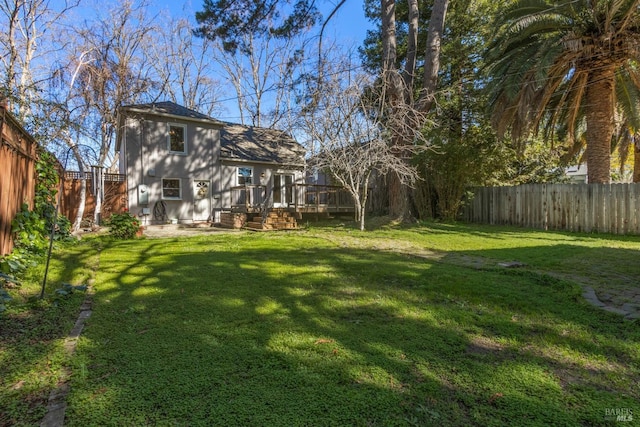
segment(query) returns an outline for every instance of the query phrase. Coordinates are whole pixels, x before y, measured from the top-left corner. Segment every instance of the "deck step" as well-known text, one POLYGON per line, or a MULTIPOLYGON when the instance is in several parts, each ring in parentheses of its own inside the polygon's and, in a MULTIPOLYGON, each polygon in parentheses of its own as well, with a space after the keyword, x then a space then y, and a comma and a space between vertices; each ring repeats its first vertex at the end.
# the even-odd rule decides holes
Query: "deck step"
POLYGON ((270 210, 264 217, 261 215, 255 215, 245 224, 245 228, 253 230, 267 231, 268 230, 288 230, 297 228, 297 222, 295 217, 291 215, 291 213, 285 210, 270 210))
POLYGON ((296 229, 298 224, 288 222, 286 223, 277 223, 273 224, 265 223, 264 224, 260 221, 250 221, 246 223, 245 228, 256 230, 283 230, 296 229))

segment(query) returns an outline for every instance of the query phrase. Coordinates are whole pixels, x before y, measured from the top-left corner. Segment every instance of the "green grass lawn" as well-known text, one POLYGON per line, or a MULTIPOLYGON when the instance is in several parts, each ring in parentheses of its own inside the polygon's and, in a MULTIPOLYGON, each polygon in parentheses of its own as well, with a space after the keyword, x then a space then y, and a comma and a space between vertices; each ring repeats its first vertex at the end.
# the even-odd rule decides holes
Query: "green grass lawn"
POLYGON ((62 288, 62 283, 82 284, 91 279, 97 266, 97 253, 90 244, 67 245, 52 258, 48 277, 47 298, 40 300, 39 296, 44 274, 44 265, 30 266, 18 286, 13 286, 8 290, 13 299, 5 312, 0 313, 0 426, 30 426, 39 424, 45 414, 49 394, 57 385, 63 374, 63 368, 71 363, 63 346, 64 339, 75 323, 85 293, 77 292, 66 296, 56 295, 55 291, 62 288))
MULTIPOLYGON (((432 224, 407 227, 386 226, 366 233, 334 225, 287 233, 238 233, 163 240, 102 241, 95 286, 94 310, 71 361, 72 379, 65 425, 283 425, 331 426, 344 425, 479 425, 612 425, 611 411, 626 410, 640 418, 640 332, 638 324, 587 305, 574 278, 585 277, 600 285, 625 286, 625 278, 633 278, 637 287, 640 238, 550 233, 490 227, 432 224), (503 269, 496 265, 506 259, 527 263, 524 269, 503 269)), ((82 275, 82 264, 97 259, 96 241, 86 242, 59 263, 57 275, 82 275)))

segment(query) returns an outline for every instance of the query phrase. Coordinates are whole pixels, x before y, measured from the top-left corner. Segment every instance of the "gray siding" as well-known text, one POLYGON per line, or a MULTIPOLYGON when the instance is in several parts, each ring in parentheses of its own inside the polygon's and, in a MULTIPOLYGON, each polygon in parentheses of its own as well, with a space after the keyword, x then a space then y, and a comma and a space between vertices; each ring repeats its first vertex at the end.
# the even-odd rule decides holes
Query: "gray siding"
MULTIPOLYGON (((120 171, 127 176, 128 204, 130 212, 141 218, 144 224, 153 224, 174 219, 182 223, 198 221, 217 220, 219 211, 231 209, 240 200, 234 200, 234 195, 244 191, 232 190, 238 186, 237 167, 253 167, 253 185, 266 186, 266 194, 273 196, 274 174, 293 174, 295 183, 303 183, 304 149, 288 135, 279 131, 244 126, 220 122, 170 102, 162 103, 134 105, 122 109, 121 124, 123 132, 119 137, 120 149, 120 171), (170 152, 168 139, 169 123, 186 127, 186 153, 170 152), (179 180, 181 192, 179 199, 163 198, 163 179, 179 180), (207 197, 202 197, 201 186, 196 188, 194 184, 201 184, 209 182, 207 197), (147 188, 147 202, 143 201, 140 196, 140 187, 147 188)), ((300 195, 298 204, 304 200, 300 195)))
POLYGON ((181 222, 190 222, 194 220, 194 180, 210 181, 210 188, 208 202, 209 216, 219 200, 213 197, 220 189, 220 171, 215 166, 218 161, 220 149, 219 138, 219 130, 216 126, 173 119, 169 121, 156 118, 142 120, 127 118, 125 137, 122 145, 122 149, 128 184, 129 209, 133 214, 141 216, 145 223, 153 223, 160 218, 154 218, 154 213, 163 208, 169 219, 177 219, 181 222), (167 138, 169 123, 186 125, 186 154, 170 153, 167 138), (162 199, 162 178, 179 179, 181 186, 181 200, 162 199), (146 185, 149 191, 147 204, 140 203, 139 196, 140 185, 146 185))

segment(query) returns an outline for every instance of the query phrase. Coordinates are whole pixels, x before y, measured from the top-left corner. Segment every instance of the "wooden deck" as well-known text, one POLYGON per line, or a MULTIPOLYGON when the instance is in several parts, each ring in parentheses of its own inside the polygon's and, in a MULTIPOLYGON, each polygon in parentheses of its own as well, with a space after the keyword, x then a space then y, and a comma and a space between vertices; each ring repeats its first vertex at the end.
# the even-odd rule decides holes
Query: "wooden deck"
POLYGON ((352 197, 343 187, 327 185, 307 184, 293 184, 283 188, 276 196, 269 194, 265 185, 246 185, 232 188, 232 212, 259 213, 265 210, 282 209, 295 213, 354 213, 355 209, 352 197))

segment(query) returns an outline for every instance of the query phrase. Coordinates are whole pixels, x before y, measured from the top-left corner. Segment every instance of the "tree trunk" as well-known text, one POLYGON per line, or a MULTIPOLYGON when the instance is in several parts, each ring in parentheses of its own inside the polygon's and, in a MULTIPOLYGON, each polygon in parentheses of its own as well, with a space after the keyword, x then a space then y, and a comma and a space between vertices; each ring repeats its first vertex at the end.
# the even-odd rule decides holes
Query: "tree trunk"
POLYGON ((395 0, 382 0, 382 29, 383 59, 382 71, 386 89, 385 94, 389 105, 393 108, 404 100, 404 95, 400 76, 396 68, 397 52, 396 24, 395 15, 395 0))
POLYGON ((72 231, 76 232, 80 229, 82 220, 83 219, 86 203, 86 187, 87 189, 86 181, 84 178, 84 165, 83 160, 81 154, 77 145, 72 145, 72 150, 76 159, 81 177, 81 185, 78 204, 78 210, 72 227, 72 231))
POLYGON ((633 181, 635 183, 640 183, 640 136, 634 136, 634 158, 633 181))
MULTIPOLYGON (((392 116, 397 113, 398 106, 405 101, 405 96, 402 90, 402 85, 400 77, 396 68, 397 52, 396 27, 395 14, 395 0, 382 0, 382 33, 383 55, 383 66, 382 70, 386 89, 385 93, 387 104, 388 114, 392 116)), ((391 173, 389 176, 389 183, 388 187, 389 195, 389 215, 400 220, 407 218, 408 214, 407 188, 395 174, 391 173)), ((403 138, 400 136, 400 132, 392 132, 396 135, 390 143, 394 145, 404 144, 403 138)))
POLYGON ((361 204, 359 200, 360 199, 356 199, 354 203, 354 219, 357 223, 358 222, 361 220, 360 213, 361 215, 361 204))
POLYGON ((359 215, 360 227, 360 231, 365 231, 365 222, 366 210, 368 201, 369 189, 369 183, 371 176, 371 170, 366 175, 363 181, 362 186, 360 193, 359 215))
POLYGON ((422 112, 428 112, 431 108, 435 99, 435 93, 437 86, 437 79, 439 71, 439 55, 441 48, 441 41, 444 30, 445 19, 448 6, 448 0, 435 0, 429 21, 425 59, 423 86, 418 102, 417 108, 422 112))
MULTIPOLYGON (((387 105, 389 109, 386 113, 390 116, 404 114, 403 121, 407 120, 407 108, 402 108, 402 114, 397 107, 403 103, 423 113, 428 112, 431 108, 435 99, 435 92, 439 67, 439 55, 441 47, 441 41, 448 4, 448 0, 435 0, 430 18, 427 39, 427 48, 425 60, 424 84, 415 106, 411 102, 413 98, 408 92, 412 91, 412 71, 415 67, 411 50, 414 42, 413 37, 417 35, 417 21, 419 10, 417 0, 409 0, 409 27, 408 56, 403 80, 396 69, 397 53, 395 14, 395 0, 381 0, 382 22, 383 69, 383 76, 387 90, 387 105)), ((411 219, 410 189, 404 185, 399 177, 392 172, 389 176, 389 216, 403 221, 411 219)), ((410 143, 411 133, 404 129, 395 129, 392 145, 402 145, 410 143)), ((412 132, 423 127, 422 119, 409 118, 412 132)))
POLYGON ((389 182, 388 188, 389 194, 389 215, 393 218, 404 222, 411 219, 412 215, 410 211, 409 194, 409 190, 408 186, 402 183, 401 180, 396 173, 391 172, 388 176, 389 182))
POLYGON ((387 71, 395 69, 395 63, 397 55, 397 48, 395 22, 395 0, 381 0, 382 20, 382 29, 383 59, 382 70, 385 75, 387 71))
POLYGON ((591 73, 588 78, 586 96, 586 114, 587 128, 586 132, 587 140, 586 156, 587 162, 589 183, 610 183, 611 141, 614 129, 613 121, 614 93, 614 82, 615 76, 613 68, 607 67, 596 73, 591 73))
POLYGON ((417 53, 418 32, 419 24, 419 11, 418 0, 408 0, 409 6, 409 28, 407 40, 407 57, 403 73, 403 77, 405 92, 405 102, 409 103, 413 103, 413 90, 415 74, 417 53))

